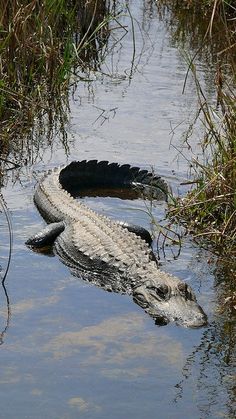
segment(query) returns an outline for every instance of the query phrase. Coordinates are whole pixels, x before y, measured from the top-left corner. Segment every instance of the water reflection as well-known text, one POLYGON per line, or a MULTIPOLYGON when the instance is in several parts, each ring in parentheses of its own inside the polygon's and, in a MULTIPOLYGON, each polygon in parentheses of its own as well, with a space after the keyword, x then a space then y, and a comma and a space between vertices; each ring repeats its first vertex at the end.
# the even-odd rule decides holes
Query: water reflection
MULTIPOLYGON (((225 22, 220 13, 216 12, 211 22, 211 8, 205 5, 201 2, 184 2, 180 5, 178 0, 171 1, 167 0, 160 0, 159 2, 151 1, 151 3, 156 3, 156 5, 160 19, 165 22, 173 42, 178 48, 182 48, 188 53, 192 52, 198 61, 203 61, 212 66, 220 62, 224 64, 230 59, 236 46, 232 44, 230 49, 230 41, 226 30, 227 24, 230 29, 230 16, 225 15, 225 22)), ((209 86, 213 81, 209 79, 209 86)), ((218 6, 216 3, 216 7, 220 7, 220 1, 218 6)), ((206 78, 209 73, 205 72, 206 78)))
MULTIPOLYGON (((31 228, 38 229, 40 223, 31 204, 33 189, 28 181, 21 188, 7 191, 12 211, 19 217, 12 277, 19 275, 20 281, 9 281, 11 298, 14 302, 14 324, 11 328, 11 342, 6 338, 10 317, 9 299, 1 286, 5 312, 1 338, 5 343, 1 348, 2 415, 13 419, 17 408, 20 418, 27 416, 62 418, 75 418, 78 414, 94 418, 100 417, 109 418, 111 410, 114 418, 126 417, 155 418, 158 410, 160 417, 179 418, 186 417, 199 418, 234 417, 235 389, 235 326, 233 314, 233 306, 227 298, 231 296, 231 290, 224 292, 225 269, 215 271, 217 285, 215 289, 216 305, 221 311, 212 316, 212 305, 213 293, 210 280, 206 283, 209 274, 203 262, 206 258, 204 251, 196 263, 196 250, 189 244, 174 261, 166 247, 168 270, 192 279, 192 272, 197 263, 204 279, 201 289, 201 298, 205 300, 210 316, 210 326, 202 331, 183 330, 175 327, 155 328, 150 318, 135 310, 139 310, 128 298, 102 292, 72 279, 59 263, 50 264, 27 253, 22 240, 30 220, 31 228), (188 265, 192 254, 192 265, 188 265)), ((118 51, 121 68, 117 69, 115 52, 109 63, 109 76, 103 75, 94 83, 83 85, 86 91, 85 100, 81 91, 81 106, 75 119, 77 139, 84 134, 83 142, 76 139, 74 149, 67 135, 70 109, 53 110, 53 103, 49 103, 51 113, 48 119, 35 120, 35 130, 29 133, 26 141, 19 135, 20 163, 30 165, 36 161, 42 161, 40 169, 45 165, 55 165, 65 160, 71 149, 74 153, 73 158, 105 158, 111 160, 115 157, 124 162, 155 163, 161 173, 170 174, 169 164, 174 156, 164 144, 169 144, 169 121, 173 118, 175 124, 179 116, 176 108, 182 114, 180 90, 175 87, 182 84, 184 68, 180 66, 174 47, 170 49, 167 40, 153 56, 153 32, 162 27, 156 16, 156 1, 130 2, 134 9, 135 17, 146 33, 144 43, 140 32, 136 39, 136 54, 138 64, 138 50, 143 51, 149 35, 148 49, 130 83, 129 72, 123 72, 122 66, 128 68, 133 51, 133 47, 126 51, 122 48, 118 51), (98 125, 105 126, 108 134, 101 130, 96 138, 90 127, 90 118, 94 121, 99 114, 98 125), (91 116, 93 102, 97 107, 97 114, 91 116), (164 51, 166 47, 169 55, 166 61, 164 51), (61 153, 58 159, 56 152, 61 146, 61 153), (178 77, 174 77, 178 65, 178 77), (106 90, 103 97, 101 86, 106 90), (127 85, 131 88, 127 95, 127 85), (133 83, 135 92, 132 98, 133 83), (90 88, 91 96, 86 95, 90 88), (143 10, 138 14, 139 6, 143 10), (127 99, 121 102, 120 97, 127 99)), ((19 162, 18 148, 12 150, 13 162, 19 162)), ((4 232, 1 238, 1 252, 9 235, 4 232)), ((157 40, 156 45, 160 45, 166 35, 164 31, 157 40)), ((176 182, 176 177, 169 175, 170 182, 176 182)), ((185 166, 180 168, 181 176, 185 170, 185 166)), ((124 207, 118 211, 124 214, 124 207)))
POLYGON ((185 392, 189 385, 189 381, 195 380, 196 390, 204 394, 204 400, 198 400, 198 408, 203 418, 212 417, 226 417, 225 412, 225 408, 227 411, 227 418, 235 418, 236 412, 236 350, 236 314, 235 301, 227 300, 235 291, 235 272, 232 267, 228 270, 220 264, 217 268, 215 273, 216 277, 216 311, 214 319, 206 330, 202 334, 201 341, 188 356, 182 370, 182 374, 183 378, 175 385, 176 393, 174 400, 176 404, 180 403, 185 397, 185 392), (228 395, 228 400, 222 403, 222 412, 219 411, 219 401, 222 397, 222 391, 223 387, 228 395))
POLYGON ((80 364, 84 366, 100 366, 102 374, 109 376, 125 375, 129 378, 148 374, 149 369, 145 369, 144 365, 130 370, 124 371, 123 366, 130 363, 132 359, 146 359, 158 356, 165 363, 177 367, 183 356, 181 343, 168 336, 163 333, 155 336, 151 333, 144 333, 145 319, 140 315, 131 312, 129 315, 122 315, 102 321, 101 323, 86 327, 76 331, 67 331, 62 333, 50 340, 44 347, 45 352, 51 352, 54 358, 58 360, 73 357, 77 354, 80 356, 80 364), (86 347, 86 352, 82 349, 86 347))
POLYGON ((187 358, 182 371, 183 378, 175 385, 176 393, 174 400, 176 404, 180 403, 181 399, 185 400, 185 392, 192 381, 195 381, 196 391, 205 395, 202 401, 198 399, 197 403, 199 411, 204 418, 221 416, 221 412, 219 412, 219 401, 222 396, 222 389, 224 388, 228 394, 228 402, 222 404, 222 414, 225 418, 225 407, 227 410, 227 418, 234 418, 236 411, 236 402, 235 381, 236 377, 235 364, 235 326, 225 331, 225 324, 216 321, 210 325, 207 330, 203 332, 201 342, 187 358), (230 345, 227 343, 230 339, 230 345))
MULTIPOLYGON (((5 283, 10 266, 12 256, 13 236, 13 230, 12 226, 11 217, 7 207, 2 196, 0 194, 0 202, 3 212, 4 220, 1 226, 2 230, 5 223, 7 225, 6 229, 8 233, 7 238, 8 236, 8 243, 5 243, 5 259, 6 261, 5 272, 0 274, 1 287, 3 292, 4 297, 6 306, 6 315, 4 316, 6 319, 5 327, 3 329, 0 333, 0 345, 4 344, 4 337, 9 327, 10 321, 11 311, 10 306, 10 302, 5 283)), ((1 270, 3 269, 1 265, 1 270)), ((2 254, 1 257, 2 259, 2 254)))
POLYGON ((68 401, 68 406, 73 408, 82 413, 83 412, 89 412, 93 411, 100 412, 102 411, 102 407, 100 405, 96 404, 91 400, 85 399, 79 396, 71 398, 68 401))
POLYGON ((4 342, 4 339, 10 324, 11 312, 10 302, 6 287, 4 282, 6 281, 0 279, 1 281, 1 285, 4 297, 5 297, 5 301, 6 313, 3 317, 7 318, 6 319, 4 328, 0 330, 0 344, 1 346, 4 342))

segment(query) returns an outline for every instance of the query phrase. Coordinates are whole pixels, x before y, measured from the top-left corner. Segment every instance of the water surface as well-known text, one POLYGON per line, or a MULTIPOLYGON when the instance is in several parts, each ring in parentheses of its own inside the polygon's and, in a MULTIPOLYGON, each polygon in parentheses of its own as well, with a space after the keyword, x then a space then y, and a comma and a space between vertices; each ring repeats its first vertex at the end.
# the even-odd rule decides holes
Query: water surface
MULTIPOLYGON (((71 117, 67 130, 68 142, 66 149, 60 140, 60 134, 56 135, 52 147, 42 147, 34 163, 18 173, 12 171, 3 193, 11 213, 14 231, 14 245, 11 268, 6 283, 10 304, 10 321, 5 293, 1 291, 1 320, 2 338, 0 352, 1 418, 68 419, 78 418, 103 419, 138 418, 234 418, 235 382, 234 324, 220 312, 220 289, 215 290, 215 267, 210 255, 193 245, 189 237, 184 241, 179 258, 175 258, 176 248, 166 248, 165 256, 160 250, 161 268, 182 278, 192 286, 200 303, 209 316, 209 326, 198 330, 184 329, 172 324, 158 328, 149 316, 127 296, 106 292, 71 275, 69 271, 57 258, 31 252, 24 243, 29 236, 43 227, 44 223, 33 205, 33 188, 39 171, 76 159, 100 159, 154 168, 181 194, 186 190, 179 183, 187 178, 188 162, 171 144, 180 147, 182 134, 196 108, 193 84, 189 81, 188 91, 181 95, 186 72, 186 65, 181 55, 172 43, 166 26, 158 18, 154 3, 151 11, 147 2, 138 1, 129 3, 135 23, 135 57, 131 30, 107 57, 102 72, 90 74, 91 83, 80 82, 70 101, 71 117)), ((87 199, 88 204, 114 218, 123 219, 150 228, 150 220, 145 202, 93 197, 87 199)), ((1 263, 4 269, 8 236, 2 216, 1 263)), ((162 202, 152 209, 158 220, 163 219, 165 206, 162 202)), ((131 27, 129 17, 124 17, 123 23, 131 27)), ((189 155, 187 148, 183 148, 184 155, 189 155)))

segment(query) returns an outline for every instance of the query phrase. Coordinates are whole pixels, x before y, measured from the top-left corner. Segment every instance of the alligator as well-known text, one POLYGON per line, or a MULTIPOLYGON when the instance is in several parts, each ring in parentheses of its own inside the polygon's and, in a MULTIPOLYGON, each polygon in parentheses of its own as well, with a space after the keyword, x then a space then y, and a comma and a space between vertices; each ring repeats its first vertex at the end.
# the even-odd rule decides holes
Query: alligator
POLYGON ((132 199, 141 193, 149 197, 150 193, 159 199, 166 199, 168 192, 167 184, 160 177, 148 171, 127 164, 121 165, 104 161, 91 160, 78 162, 72 162, 68 165, 61 168, 56 168, 45 173, 37 185, 34 194, 34 202, 42 216, 48 224, 43 230, 27 240, 26 245, 32 248, 41 250, 48 246, 52 246, 54 253, 58 255, 62 262, 69 267, 72 273, 101 287, 106 290, 131 295, 135 303, 142 307, 154 320, 157 325, 164 325, 172 321, 179 325, 195 328, 207 325, 207 316, 197 302, 194 294, 189 285, 178 278, 161 270, 151 247, 151 236, 147 230, 135 225, 115 221, 93 210, 75 197, 82 196, 87 189, 105 190, 109 197, 109 190, 129 191, 132 195, 132 199))

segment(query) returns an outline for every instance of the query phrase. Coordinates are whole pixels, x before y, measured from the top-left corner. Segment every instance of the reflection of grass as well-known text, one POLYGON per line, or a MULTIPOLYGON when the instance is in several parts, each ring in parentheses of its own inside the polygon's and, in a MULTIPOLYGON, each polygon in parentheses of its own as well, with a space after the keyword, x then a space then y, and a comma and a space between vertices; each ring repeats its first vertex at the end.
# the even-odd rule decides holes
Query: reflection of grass
MULTIPOLYGON (((7 263, 4 274, 1 278, 2 286, 5 287, 4 283, 8 273, 11 261, 12 254, 13 238, 13 230, 12 226, 11 217, 8 209, 1 194, 0 195, 0 205, 4 213, 7 224, 9 236, 8 256, 7 263)), ((8 301, 8 296, 7 299, 8 301)))
POLYGON ((1 55, 0 66, 0 115, 1 133, 0 142, 1 148, 7 154, 11 147, 10 142, 15 139, 19 147, 22 139, 28 132, 34 123, 35 116, 39 117, 39 126, 45 123, 43 117, 47 114, 49 129, 52 125, 53 119, 57 113, 59 122, 63 126, 65 118, 64 114, 67 104, 67 95, 72 74, 80 64, 80 68, 96 68, 99 60, 99 54, 103 49, 109 35, 109 23, 112 17, 104 0, 78 1, 62 0, 58 1, 48 0, 41 2, 35 0, 19 2, 15 0, 0 0, 0 51, 1 55))
POLYGON ((182 369, 182 379, 175 385, 176 391, 175 403, 180 402, 189 386, 194 374, 194 382, 198 390, 201 389, 206 398, 207 402, 202 411, 202 417, 214 417, 214 406, 218 404, 219 393, 222 400, 225 396, 225 402, 221 403, 222 413, 222 417, 235 418, 235 349, 236 345, 235 320, 236 307, 235 292, 235 270, 228 260, 225 264, 221 263, 216 266, 215 275, 217 287, 215 291, 217 292, 216 305, 216 311, 212 320, 202 334, 200 343, 195 346, 192 351, 187 357, 182 369))
POLYGON ((208 63, 215 62, 220 59, 231 59, 232 55, 235 50, 235 40, 234 19, 236 12, 233 2, 222 0, 208 0, 204 1, 192 0, 184 0, 180 2, 177 0, 160 0, 158 3, 158 9, 160 17, 167 23, 172 36, 173 41, 185 48, 189 48, 198 54, 198 57, 205 58, 208 63), (221 51, 221 56, 216 55, 221 51))
MULTIPOLYGON (((196 346, 188 356, 182 369, 182 378, 175 386, 176 395, 173 401, 176 405, 185 399, 185 394, 188 390, 190 385, 194 382, 194 389, 198 395, 200 390, 206 402, 201 405, 201 417, 216 417, 235 418, 235 383, 234 364, 235 342, 235 332, 231 323, 231 331, 225 324, 220 324, 220 321, 211 325, 202 333, 200 344, 196 346), (220 406, 221 411, 220 415, 216 414, 215 406, 217 406, 217 413, 220 406)), ((196 402, 200 404, 203 400, 197 399, 196 402)))

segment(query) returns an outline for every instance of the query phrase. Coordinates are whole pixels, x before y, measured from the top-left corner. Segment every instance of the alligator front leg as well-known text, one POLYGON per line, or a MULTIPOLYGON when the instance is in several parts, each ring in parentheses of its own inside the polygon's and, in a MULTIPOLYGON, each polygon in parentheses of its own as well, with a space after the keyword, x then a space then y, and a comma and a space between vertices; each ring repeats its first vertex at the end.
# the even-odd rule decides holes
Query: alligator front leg
POLYGON ((120 221, 122 222, 118 222, 119 225, 125 228, 129 231, 139 236, 151 246, 153 240, 148 230, 138 225, 132 224, 130 224, 126 222, 120 221))
POLYGON ((36 248, 41 248, 52 245, 61 232, 65 230, 65 225, 64 221, 60 221, 62 222, 58 222, 52 223, 48 225, 41 231, 27 240, 25 245, 36 248))

